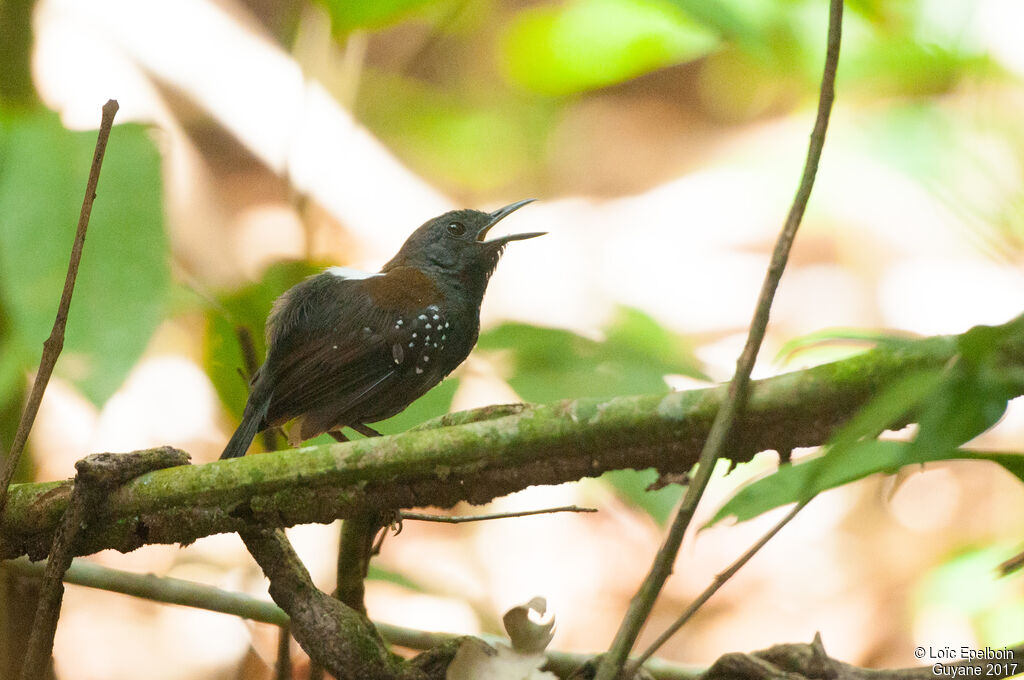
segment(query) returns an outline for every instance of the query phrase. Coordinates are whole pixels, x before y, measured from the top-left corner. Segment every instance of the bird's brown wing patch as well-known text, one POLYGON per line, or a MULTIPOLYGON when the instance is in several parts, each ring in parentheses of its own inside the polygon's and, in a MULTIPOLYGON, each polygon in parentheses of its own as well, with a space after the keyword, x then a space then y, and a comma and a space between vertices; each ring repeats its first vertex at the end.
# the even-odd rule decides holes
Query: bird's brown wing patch
POLYGON ((377 308, 402 314, 408 314, 425 308, 429 305, 439 303, 441 294, 439 288, 429 276, 418 269, 410 267, 396 267, 388 271, 386 275, 363 280, 363 287, 371 301, 377 308))
POLYGON ((395 367, 385 335, 389 319, 371 303, 359 282, 321 275, 301 284, 310 287, 299 295, 293 293, 276 307, 270 336, 274 342, 255 389, 268 391, 271 397, 266 423, 276 425, 306 413, 329 410, 340 414, 350 410, 361 401, 370 399, 388 383, 395 367))

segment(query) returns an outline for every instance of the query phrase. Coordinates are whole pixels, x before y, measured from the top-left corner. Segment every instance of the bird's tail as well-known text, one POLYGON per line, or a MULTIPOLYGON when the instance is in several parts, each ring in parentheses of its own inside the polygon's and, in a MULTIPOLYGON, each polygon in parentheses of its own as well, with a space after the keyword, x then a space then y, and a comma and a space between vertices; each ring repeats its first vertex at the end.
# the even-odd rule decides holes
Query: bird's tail
POLYGON ((256 434, 263 428, 264 422, 269 406, 269 399, 265 399, 260 403, 254 403, 253 398, 247 402, 242 421, 232 436, 221 455, 220 459, 241 457, 245 455, 256 434))

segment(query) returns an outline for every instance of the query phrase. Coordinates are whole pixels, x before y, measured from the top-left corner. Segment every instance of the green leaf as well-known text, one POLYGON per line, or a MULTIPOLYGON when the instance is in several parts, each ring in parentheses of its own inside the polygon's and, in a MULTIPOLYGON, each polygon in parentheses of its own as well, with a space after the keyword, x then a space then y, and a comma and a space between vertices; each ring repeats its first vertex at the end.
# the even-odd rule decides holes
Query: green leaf
POLYGON ((373 424, 373 428, 383 434, 395 434, 404 432, 426 421, 446 414, 450 411, 452 402, 459 383, 458 379, 450 377, 433 388, 400 413, 382 422, 373 424))
POLYGON ((414 592, 424 593, 428 590, 403 574, 395 571, 386 569, 372 562, 368 567, 366 579, 387 582, 404 588, 414 592))
POLYGON ((601 479, 609 483, 623 500, 645 512, 660 525, 666 525, 674 508, 678 503, 684 491, 684 487, 677 484, 668 485, 656 490, 648 490, 651 484, 658 480, 658 472, 652 469, 640 470, 613 470, 602 475, 601 479))
POLYGON ((266 351, 264 332, 266 319, 270 312, 274 300, 292 286, 322 269, 304 262, 276 263, 266 270, 261 281, 224 296, 207 308, 207 330, 204 357, 205 369, 222 401, 236 418, 240 418, 248 395, 248 384, 238 372, 246 369, 236 329, 245 327, 250 333, 255 347, 257 364, 262 364, 266 351))
POLYGON ((688 345, 680 338, 663 329, 652 318, 637 310, 621 307, 605 333, 605 340, 593 340, 563 329, 545 328, 519 323, 506 323, 481 334, 478 344, 479 351, 498 352, 507 369, 506 379, 516 392, 527 401, 544 403, 563 399, 588 397, 601 398, 666 390, 664 376, 676 373, 705 379, 688 345))
POLYGON ((960 551, 925 575, 914 590, 912 600, 916 615, 948 617, 967 622, 980 645, 1010 646, 1019 640, 1020 622, 1024 620, 1024 608, 1019 581, 1012 579, 998 578, 998 565, 1013 555, 1015 548, 1012 544, 998 544, 970 547, 960 551))
POLYGON ((368 68, 361 80, 357 109, 357 116, 389 146, 400 151, 403 159, 425 174, 439 181, 451 182, 480 191, 506 186, 529 171, 532 163, 542 152, 534 127, 548 128, 548 114, 524 103, 522 98, 510 99, 508 92, 489 86, 473 89, 436 85, 368 68))
POLYGON ((547 95, 565 95, 618 83, 659 68, 701 57, 716 47, 718 40, 714 33, 691 19, 671 3, 660 0, 572 0, 564 5, 531 8, 518 13, 506 33, 501 46, 505 70, 509 79, 523 88, 547 95))
POLYGON ((784 363, 790 361, 797 355, 803 355, 809 351, 819 349, 823 346, 835 347, 840 345, 842 356, 829 356, 829 360, 835 360, 870 348, 879 347, 899 348, 912 345, 914 339, 876 331, 847 328, 830 328, 791 339, 784 343, 775 356, 775 361, 784 363))
POLYGON ((1009 323, 997 327, 981 325, 973 327, 966 332, 957 337, 957 344, 960 354, 973 365, 978 365, 998 359, 996 355, 1002 345, 1013 338, 1024 336, 1024 314, 1009 323))
MULTIPOLYGON (((543 403, 572 398, 606 398, 626 394, 638 394, 666 390, 665 375, 680 374, 706 379, 687 344, 641 311, 628 308, 620 308, 607 329, 603 340, 590 339, 563 329, 544 328, 518 323, 506 323, 482 334, 478 343, 479 350, 496 353, 498 360, 507 370, 506 378, 515 391, 527 401, 543 403)), ((681 492, 680 486, 672 485, 654 492, 646 492, 647 487, 658 478, 653 470, 611 472, 603 476, 625 500, 647 512, 659 523, 666 521, 681 492)))
POLYGON ((772 48, 770 26, 777 21, 777 17, 780 13, 777 4, 770 0, 669 0, 687 15, 702 25, 753 54, 764 56, 770 55, 772 48))
MULTIPOLYGON (((134 124, 114 127, 104 161, 69 316, 64 349, 55 372, 74 383, 94 403, 101 404, 121 385, 165 313, 170 283, 167 240, 164 232, 160 157, 146 130, 134 124)), ((0 115, 0 289, 1 304, 10 317, 0 353, 33 358, 20 369, 29 370, 38 361, 42 345, 52 328, 64 281, 96 139, 96 132, 71 132, 63 128, 53 113, 36 113, 24 115, 0 115)))
POLYGON ((858 412, 851 420, 833 435, 821 456, 800 465, 783 467, 773 474, 741 490, 719 511, 712 523, 734 513, 742 520, 791 502, 807 500, 822 491, 880 472, 891 472, 906 464, 965 457, 994 460, 1019 477, 1024 461, 1020 456, 969 453, 958 448, 993 426, 1002 416, 1010 399, 1017 393, 1012 387, 1013 375, 1007 375, 1000 365, 1000 351, 1006 341, 1020 333, 1024 321, 1018 320, 1001 328, 977 326, 957 339, 960 354, 944 368, 913 373, 895 382, 858 412), (912 418, 920 425, 914 440, 908 443, 875 441, 882 431, 912 418))
POLYGON ((712 525, 728 517, 734 517, 739 521, 745 521, 780 506, 809 499, 821 492, 879 473, 893 474, 904 466, 944 460, 983 460, 996 463, 1024 482, 1024 455, 1009 453, 978 453, 960 449, 942 450, 913 447, 906 442, 871 440, 858 442, 848 449, 848 454, 837 461, 825 455, 797 464, 782 466, 774 473, 742 488, 722 507, 707 524, 712 525))
POLYGON ((997 376, 991 375, 988 371, 971 369, 962 359, 949 373, 928 400, 919 422, 919 430, 912 444, 915 449, 930 450, 949 450, 969 441, 994 425, 1002 416, 1006 408, 1009 395, 997 376))
POLYGON ((860 440, 874 438, 906 416, 941 385, 944 377, 940 369, 917 372, 898 380, 865 406, 846 424, 831 437, 828 446, 828 454, 833 460, 841 457, 860 440))

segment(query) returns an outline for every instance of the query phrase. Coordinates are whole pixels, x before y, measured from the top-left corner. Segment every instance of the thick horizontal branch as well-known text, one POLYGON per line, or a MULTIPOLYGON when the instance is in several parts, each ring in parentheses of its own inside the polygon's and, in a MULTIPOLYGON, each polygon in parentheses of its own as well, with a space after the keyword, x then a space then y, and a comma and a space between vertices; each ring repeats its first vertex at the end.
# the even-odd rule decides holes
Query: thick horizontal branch
MULTIPOLYGON (((563 483, 621 468, 654 468, 667 473, 684 473, 692 467, 723 396, 723 387, 700 390, 599 400, 573 400, 547 405, 495 410, 496 419, 473 420, 481 414, 455 415, 430 428, 420 428, 402 434, 155 471, 132 480, 110 495, 80 539, 80 555, 108 548, 127 552, 146 543, 188 543, 206 535, 264 527, 284 527, 305 523, 325 523, 361 512, 424 506, 450 507, 461 500, 479 504, 532 485, 563 483)), ((888 383, 913 371, 943 366, 957 352, 955 335, 884 346, 855 357, 753 383, 749 405, 732 438, 731 458, 742 462, 764 449, 786 450, 820 444, 861 405, 888 383)), ((44 557, 70 495, 71 481, 14 485, 0 531, 0 558, 44 557)), ((1024 347, 1014 346, 1004 353, 1015 366, 1023 361, 1024 347)))

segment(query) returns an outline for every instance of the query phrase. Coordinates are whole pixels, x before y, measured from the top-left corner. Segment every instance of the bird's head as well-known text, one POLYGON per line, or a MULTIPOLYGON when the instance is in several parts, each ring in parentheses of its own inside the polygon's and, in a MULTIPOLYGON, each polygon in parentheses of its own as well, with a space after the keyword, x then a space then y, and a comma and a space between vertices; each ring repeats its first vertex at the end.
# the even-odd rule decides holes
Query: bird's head
POLYGON ((451 211, 428 221, 416 230, 406 241, 394 258, 383 267, 384 272, 399 266, 410 266, 444 277, 452 277, 468 282, 482 282, 485 286, 508 242, 542 236, 545 232, 519 233, 486 240, 487 235, 493 226, 516 210, 535 199, 525 199, 508 205, 489 213, 470 209, 451 211))

